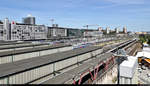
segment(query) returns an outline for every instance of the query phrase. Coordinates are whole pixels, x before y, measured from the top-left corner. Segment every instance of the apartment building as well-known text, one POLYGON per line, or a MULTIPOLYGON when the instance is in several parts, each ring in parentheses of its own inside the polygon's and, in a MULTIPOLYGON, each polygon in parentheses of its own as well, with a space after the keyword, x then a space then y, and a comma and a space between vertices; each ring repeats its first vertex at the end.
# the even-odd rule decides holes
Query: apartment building
POLYGON ((1 20, 0 23, 0 40, 9 40, 10 38, 9 32, 10 34, 9 29, 10 31, 10 26, 8 18, 4 19, 3 23, 1 20))
POLYGON ((27 40, 42 39, 47 39, 47 27, 44 25, 36 25, 30 24, 18 23, 13 21, 10 23, 7 17, 3 22, 1 20, 0 23, 0 40, 5 40, 3 41, 10 40, 27 40))
POLYGON ((43 25, 39 25, 25 24, 12 22, 11 27, 11 40, 27 40, 42 39, 46 39, 47 38, 47 34, 46 36, 47 32, 47 27, 43 25))

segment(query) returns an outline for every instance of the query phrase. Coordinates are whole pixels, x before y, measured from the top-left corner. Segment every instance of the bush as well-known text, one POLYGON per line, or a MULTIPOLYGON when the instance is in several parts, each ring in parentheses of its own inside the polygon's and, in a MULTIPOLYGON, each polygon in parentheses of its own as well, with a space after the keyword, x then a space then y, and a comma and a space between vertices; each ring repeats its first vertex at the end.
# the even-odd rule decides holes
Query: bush
POLYGON ((143 43, 146 42, 150 45, 150 35, 140 35, 139 37, 141 42, 143 43))
POLYGON ((117 81, 117 77, 114 77, 112 80, 113 84, 114 83, 117 81))

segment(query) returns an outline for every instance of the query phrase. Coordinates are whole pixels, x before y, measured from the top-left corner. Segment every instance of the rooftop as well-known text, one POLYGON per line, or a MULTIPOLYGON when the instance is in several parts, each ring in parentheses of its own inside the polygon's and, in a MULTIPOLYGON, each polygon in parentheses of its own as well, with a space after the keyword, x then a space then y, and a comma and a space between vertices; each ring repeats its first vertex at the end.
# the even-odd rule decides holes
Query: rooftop
POLYGON ((11 63, 1 64, 0 67, 0 77, 8 76, 9 75, 23 71, 24 71, 36 68, 37 67, 42 66, 56 62, 70 58, 72 58, 72 57, 80 55, 94 50, 100 49, 102 47, 97 47, 94 46, 85 48, 77 49, 76 49, 68 51, 61 52, 47 55, 35 57, 36 58, 23 59, 25 60, 18 61, 11 63))
POLYGON ((149 58, 150 58, 150 52, 149 52, 141 51, 143 52, 138 52, 136 56, 137 57, 144 57, 142 56, 149 58))
POLYGON ((138 65, 137 58, 135 57, 130 56, 129 55, 128 60, 123 61, 120 65, 120 76, 132 78, 135 72, 136 68, 138 65))

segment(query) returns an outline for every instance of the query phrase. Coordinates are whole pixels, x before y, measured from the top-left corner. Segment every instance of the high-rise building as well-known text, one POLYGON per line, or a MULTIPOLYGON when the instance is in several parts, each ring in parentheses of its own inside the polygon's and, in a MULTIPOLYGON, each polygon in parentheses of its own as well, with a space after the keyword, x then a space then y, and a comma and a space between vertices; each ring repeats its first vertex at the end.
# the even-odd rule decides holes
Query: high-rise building
POLYGON ((5 18, 3 24, 4 34, 6 34, 5 40, 6 39, 7 40, 10 40, 10 26, 9 19, 7 18, 5 18))
POLYGON ((110 32, 110 30, 108 26, 106 29, 106 34, 109 34, 110 32))
POLYGON ((123 33, 127 33, 127 28, 125 27, 123 27, 123 33))
POLYGON ((102 30, 103 30, 101 26, 100 28, 99 26, 98 31, 102 32, 102 30))
POLYGON ((5 39, 6 36, 6 32, 5 34, 6 30, 4 28, 3 22, 1 20, 0 25, 0 40, 6 40, 6 37, 5 39))
POLYGON ((115 32, 118 33, 119 33, 119 28, 115 28, 115 32))
POLYGON ((33 15, 28 15, 27 17, 23 18, 23 22, 24 24, 28 24, 35 25, 35 17, 31 16, 33 15))

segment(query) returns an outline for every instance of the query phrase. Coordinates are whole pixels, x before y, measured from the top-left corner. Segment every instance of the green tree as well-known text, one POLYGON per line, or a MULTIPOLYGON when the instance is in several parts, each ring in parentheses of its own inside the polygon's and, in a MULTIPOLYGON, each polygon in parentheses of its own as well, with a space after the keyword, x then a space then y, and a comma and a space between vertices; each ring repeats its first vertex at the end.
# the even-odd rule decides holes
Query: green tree
POLYGON ((141 42, 143 43, 146 42, 150 45, 150 35, 140 35, 139 37, 141 42))

